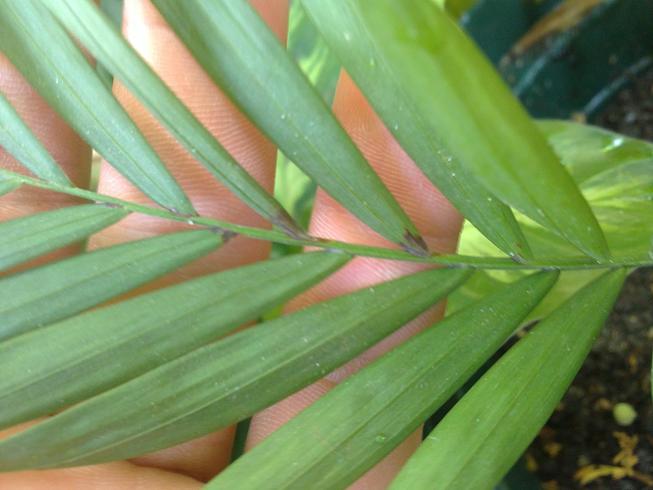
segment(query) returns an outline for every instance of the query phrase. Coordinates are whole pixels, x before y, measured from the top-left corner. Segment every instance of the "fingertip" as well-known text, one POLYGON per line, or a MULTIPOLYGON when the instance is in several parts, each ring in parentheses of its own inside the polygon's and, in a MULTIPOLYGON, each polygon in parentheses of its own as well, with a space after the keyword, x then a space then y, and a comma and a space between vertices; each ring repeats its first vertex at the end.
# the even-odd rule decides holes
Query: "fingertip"
MULTIPOLYGON (((27 81, 5 56, 0 53, 0 90, 41 143, 77 187, 87 188, 89 184, 91 165, 91 149, 46 102, 30 85, 27 81)), ((0 197, 0 221, 4 221, 81 203, 80 199, 61 193, 24 185, 13 191, 0 197)), ((44 263, 74 255, 82 250, 83 244, 78 243, 62 248, 22 265, 20 269, 36 266, 44 263)), ((31 175, 27 169, 5 150, 0 147, 0 168, 23 174, 31 175)), ((19 269, 11 269, 14 273, 19 269)))
POLYGON ((333 106, 334 113, 381 179, 404 209, 419 230, 431 250, 442 253, 454 251, 462 223, 462 217, 443 195, 426 177, 402 148, 368 102, 364 95, 346 72, 342 71, 339 78, 333 106))
MULTIPOLYGON (((124 7, 124 20, 123 31, 126 38, 172 90, 189 108, 234 158, 271 194, 273 189, 276 155, 276 149, 215 85, 177 37, 150 1, 126 0, 124 7)), ((114 92, 132 118, 186 192, 201 215, 245 225, 264 228, 271 226, 268 222, 248 207, 195 160, 121 83, 115 83, 114 92)), ((148 289, 157 288, 192 277, 261 260, 269 255, 270 243, 238 237, 215 252, 148 286, 148 289)), ((129 240, 184 229, 184 225, 135 214, 92 238, 92 248, 107 246, 129 240)), ((109 165, 103 164, 100 177, 100 191, 129 201, 151 204, 145 196, 109 165)), ((287 2, 283 0, 254 2, 263 17, 277 34, 284 38, 287 27, 287 2)))

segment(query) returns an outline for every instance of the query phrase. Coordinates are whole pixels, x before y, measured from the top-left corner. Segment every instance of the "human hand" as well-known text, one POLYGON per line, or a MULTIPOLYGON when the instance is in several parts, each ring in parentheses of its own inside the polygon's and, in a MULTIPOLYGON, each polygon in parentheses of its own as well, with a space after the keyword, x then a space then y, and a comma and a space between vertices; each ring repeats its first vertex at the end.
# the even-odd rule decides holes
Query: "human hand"
MULTIPOLYGON (((148 0, 126 0, 123 29, 127 38, 165 81, 231 153, 267 190, 272 191, 276 150, 214 85, 177 39, 148 0)), ((17 489, 184 489, 198 488, 228 464, 233 440, 233 427, 181 445, 127 461, 87 467, 58 470, 20 472, 0 475, 0 488, 17 489)), ((461 222, 460 216, 412 163, 376 116, 350 79, 344 74, 339 81, 333 109, 345 128, 422 233, 432 251, 449 252, 455 249, 461 222)), ((266 222, 243 204, 195 161, 120 84, 115 83, 115 94, 186 191, 200 214, 253 226, 266 227, 266 222)), ((62 122, 4 58, 0 60, 0 87, 75 183, 83 188, 88 185, 91 161, 90 148, 62 122)), ((441 306, 423 315, 361 356, 323 379, 260 413, 252 421, 247 447, 252 447, 276 428, 326 392, 337 382, 436 319, 443 313, 441 306)), ((417 270, 425 265, 357 258, 325 281, 293 301, 288 307, 292 310, 417 270)), ((364 225, 322 191, 317 195, 310 231, 314 235, 351 242, 385 246, 393 246, 364 225)), ((217 251, 152 284, 149 288, 160 287, 192 277, 265 259, 269 252, 269 243, 238 237, 217 251)), ((93 237, 89 247, 98 248, 175 230, 181 225, 133 213, 127 218, 93 237)), ((69 197, 33 189, 20 189, 0 199, 0 216, 2 220, 75 203, 69 197)), ((419 442, 419 434, 415 434, 355 484, 355 488, 384 488, 419 442)), ((150 203, 143 195, 108 164, 102 163, 98 191, 130 201, 150 203)), ((280 38, 286 39, 288 5, 286 0, 252 0, 256 9, 280 38)), ((0 152, 0 163, 6 167, 17 168, 8 155, 0 152)), ((57 254, 57 258, 79 251, 70 247, 57 254)))

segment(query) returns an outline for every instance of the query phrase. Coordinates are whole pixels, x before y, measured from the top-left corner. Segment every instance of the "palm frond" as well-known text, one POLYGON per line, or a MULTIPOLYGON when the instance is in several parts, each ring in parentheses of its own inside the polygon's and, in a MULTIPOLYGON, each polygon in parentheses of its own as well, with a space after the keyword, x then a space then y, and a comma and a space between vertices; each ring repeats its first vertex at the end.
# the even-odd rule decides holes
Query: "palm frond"
POLYGON ((85 140, 126 177, 157 203, 176 212, 188 215, 196 214, 188 198, 122 107, 103 83, 82 53, 65 31, 52 17, 43 4, 36 0, 21 2, 2 0, 0 4, 0 25, 5 34, 0 40, 0 48, 3 52, 48 102, 68 123, 85 140), (54 43, 58 49, 50 49, 54 43))
POLYGON ((231 488, 246 480, 252 487, 285 488, 344 488, 385 456, 415 430, 434 412, 487 360, 537 304, 555 282, 557 273, 539 273, 512 284, 431 327, 381 358, 344 382, 269 437, 249 453, 241 458, 212 482, 207 488, 231 488), (348 463, 345 469, 336 463, 346 454, 348 463))
POLYGON ((0 470, 12 470, 90 464, 138 455, 197 437, 239 421, 316 380, 373 345, 427 309, 461 283, 468 276, 467 271, 445 270, 426 271, 385 283, 325 302, 230 336, 223 340, 202 347, 75 406, 23 432, 0 442, 0 470), (50 441, 44 447, 42 440, 50 441))
MULTIPOLYGON (((0 399, 0 428, 56 412, 28 429, 0 442, 0 470, 12 470, 83 465, 130 457, 179 443, 240 421, 318 379, 381 340, 450 294, 454 313, 355 374, 222 473, 208 488, 236 488, 244 479, 264 488, 343 488, 383 458, 463 384, 526 319, 546 317, 474 386, 435 430, 395 482, 395 488, 459 487, 484 488, 500 478, 550 414, 580 365, 617 294, 628 268, 653 264, 651 248, 653 201, 653 145, 594 128, 561 121, 533 122, 477 48, 436 3, 426 0, 343 0, 336 6, 321 0, 301 0, 321 37, 315 44, 335 80, 337 56, 398 142, 424 173, 468 219, 458 254, 430 254, 409 218, 336 119, 319 92, 245 0, 152 1, 210 77, 272 142, 316 183, 370 228, 404 248, 377 247, 309 236, 219 143, 126 41, 92 0, 0 0, 0 48, 31 84, 82 138, 154 202, 149 206, 74 186, 7 99, 0 93, 0 144, 34 175, 0 169, 0 196, 26 186, 74 196, 89 203, 0 222, 0 399), (110 91, 110 76, 118 78, 213 176, 278 229, 248 226, 196 214, 189 198, 110 91), (237 330, 330 276, 355 256, 442 266, 354 292, 242 330, 237 330), (102 304, 218 248, 234 235, 323 251, 303 253, 188 280, 177 285, 107 305, 102 304), (38 266, 26 262, 104 230, 132 213, 190 225, 196 229, 113 246, 38 266), (97 71, 83 54, 85 47, 103 67, 97 71)), ((437 3, 460 9, 467 0, 437 3)))

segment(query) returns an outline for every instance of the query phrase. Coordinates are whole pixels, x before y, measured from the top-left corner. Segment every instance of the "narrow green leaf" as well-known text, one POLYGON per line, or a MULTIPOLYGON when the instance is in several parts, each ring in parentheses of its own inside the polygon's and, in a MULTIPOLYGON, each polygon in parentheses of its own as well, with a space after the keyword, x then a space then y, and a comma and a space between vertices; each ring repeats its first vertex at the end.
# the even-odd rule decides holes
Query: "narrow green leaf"
MULTIPOLYGON (((300 68, 328 106, 332 104, 340 71, 340 64, 335 56, 328 47, 299 2, 290 2, 288 25, 287 50, 300 68)), ((316 183, 298 167, 282 152, 278 152, 276 167, 274 195, 301 225, 307 226, 311 215, 317 188, 316 183)), ((276 250, 288 250, 287 247, 276 246, 276 250)))
MULTIPOLYGON (((7 194, 20 187, 21 183, 20 181, 8 178, 4 178, 3 176, 0 176, 0 196, 7 194)), ((0 227, 1 230, 1 224, 0 227)))
MULTIPOLYGON (((0 223, 0 270, 4 270, 53 250, 81 240, 94 233, 101 230, 125 217, 128 213, 124 210, 95 204, 68 207, 52 211, 44 212, 0 223)), ((5 182, 9 182, 9 186, 15 185, 13 181, 2 180, 0 186, 5 182)))
POLYGON ((61 413, 52 418, 0 443, 0 470, 78 465, 125 458, 173 445, 205 434, 243 419, 319 378, 371 346, 428 308, 461 283, 468 275, 466 271, 441 269, 422 272, 355 292, 238 333, 199 349, 61 413))
POLYGON ((207 486, 211 489, 239 488, 239 482, 246 481, 251 488, 282 489, 322 489, 345 488, 397 446, 453 394, 501 345, 555 282, 557 273, 539 273, 510 285, 455 315, 447 318, 409 340, 348 379, 289 422, 223 472, 207 486), (340 464, 346 454, 347 465, 340 464))
MULTIPOLYGON (((114 25, 118 28, 122 27, 123 7, 123 0, 100 0, 98 3, 101 10, 114 25)), ((113 76, 102 63, 96 63, 96 71, 99 77, 107 87, 111 88, 113 83, 113 76)))
POLYGON ((287 258, 263 262, 203 277, 71 318, 0 344, 0 428, 50 413, 105 391, 218 338, 246 322, 254 320, 274 306, 289 299, 319 281, 344 264, 349 259, 348 255, 322 252, 295 255, 287 258))
POLYGON ((114 26, 99 10, 91 0, 45 0, 45 4, 65 27, 111 72, 121 80, 129 89, 189 151, 208 170, 253 209, 273 223, 293 233, 298 234, 297 227, 278 202, 242 167, 231 156, 192 113, 173 93, 120 34, 114 26))
POLYGON ((175 269, 215 249, 223 243, 222 237, 212 231, 201 230, 168 234, 162 236, 127 243, 102 249, 36 268, 0 280, 0 319, 0 340, 9 338, 77 313, 134 288, 175 269))
POLYGON ((32 171, 36 176, 48 181, 52 181, 64 185, 71 185, 69 180, 65 174, 11 105, 4 95, 0 93, 0 145, 28 169, 32 171))
POLYGON ((182 190, 144 138, 136 126, 97 75, 80 50, 42 4, 37 0, 0 0, 0 24, 3 34, 0 38, 0 48, 3 52, 57 112, 94 148, 116 168, 153 200, 165 207, 184 214, 193 214, 194 210, 182 190))
POLYGON ((410 0, 403 2, 388 0, 343 0, 337 9, 327 9, 324 1, 305 0, 303 4, 313 10, 338 11, 338 19, 352 19, 346 23, 342 22, 339 35, 354 49, 360 34, 372 44, 381 58, 373 58, 367 63, 380 64, 384 72, 393 77, 395 86, 402 87, 402 101, 408 96, 413 104, 396 110, 409 111, 416 107, 428 122, 431 133, 446 156, 454 157, 489 191, 504 202, 560 234, 581 250, 596 259, 605 259, 609 253, 599 225, 580 192, 526 112, 476 46, 441 8, 427 0, 410 0))
POLYGON ((389 239, 417 253, 424 253, 425 246, 411 222, 339 124, 320 96, 288 54, 246 0, 236 0, 212 2, 181 2, 174 0, 155 0, 154 3, 208 73, 225 92, 279 147, 285 154, 337 200, 369 226, 389 239))
POLYGON ((436 427, 404 468, 392 485, 391 489, 491 489, 520 456, 551 414, 581 366, 616 299, 625 278, 625 271, 621 269, 606 273, 585 287, 532 330, 490 369, 436 427))
POLYGON ((302 3, 331 48, 336 54, 345 68, 398 141, 425 174, 461 212, 470 221, 504 252, 514 256, 528 258, 532 256, 527 243, 510 209, 485 189, 475 178, 473 172, 458 159, 446 151, 446 144, 437 138, 439 131, 437 117, 430 105, 421 104, 424 97, 416 97, 407 91, 407 87, 395 73, 397 67, 392 65, 392 57, 386 53, 385 44, 368 31, 363 16, 356 16, 352 7, 346 4, 335 9, 330 2, 307 0, 302 3))

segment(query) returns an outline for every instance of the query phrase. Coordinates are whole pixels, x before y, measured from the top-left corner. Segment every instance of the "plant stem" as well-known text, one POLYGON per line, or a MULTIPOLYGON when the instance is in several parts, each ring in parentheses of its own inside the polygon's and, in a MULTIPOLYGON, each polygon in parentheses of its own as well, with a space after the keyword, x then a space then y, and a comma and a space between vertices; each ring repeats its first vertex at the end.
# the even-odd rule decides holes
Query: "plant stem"
POLYGON ((480 257, 451 254, 445 255, 434 254, 426 257, 418 256, 399 250, 350 243, 313 237, 295 238, 278 231, 240 225, 208 217, 183 215, 164 209, 130 202, 76 187, 65 186, 5 170, 0 170, 0 180, 18 181, 22 184, 66 194, 102 204, 118 207, 132 212, 214 229, 261 240, 290 245, 319 248, 347 253, 352 255, 383 259, 437 264, 453 268, 505 270, 581 270, 653 266, 653 258, 615 258, 607 262, 597 262, 588 257, 570 257, 532 260, 526 263, 518 263, 507 257, 480 257))

